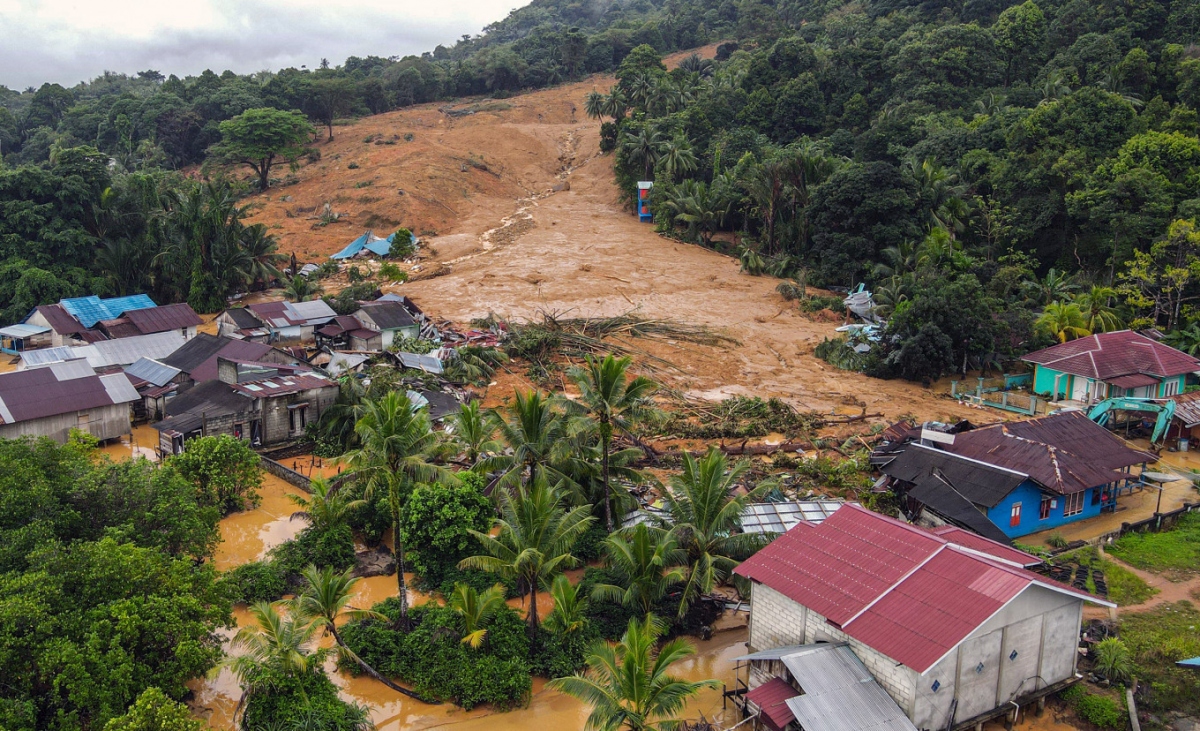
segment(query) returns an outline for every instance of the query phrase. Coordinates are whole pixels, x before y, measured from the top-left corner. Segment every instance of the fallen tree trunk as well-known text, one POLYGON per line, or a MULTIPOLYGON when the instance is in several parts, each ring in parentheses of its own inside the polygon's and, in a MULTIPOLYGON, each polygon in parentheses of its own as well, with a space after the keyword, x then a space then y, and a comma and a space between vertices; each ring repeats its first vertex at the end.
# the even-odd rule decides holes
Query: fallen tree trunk
POLYGON ((778 452, 792 452, 804 450, 811 450, 816 448, 809 442, 784 442, 779 444, 771 444, 749 445, 745 444, 734 446, 719 445, 720 451, 729 456, 750 455, 759 455, 772 454, 778 452))

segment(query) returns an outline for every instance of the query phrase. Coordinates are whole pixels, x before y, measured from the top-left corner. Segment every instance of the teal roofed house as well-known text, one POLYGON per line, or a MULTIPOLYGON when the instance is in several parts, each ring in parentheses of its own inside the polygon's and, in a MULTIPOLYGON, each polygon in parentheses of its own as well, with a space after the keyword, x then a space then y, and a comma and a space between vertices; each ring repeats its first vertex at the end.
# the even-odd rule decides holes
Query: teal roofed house
POLYGON ((1167 398, 1183 392, 1187 374, 1200 372, 1200 360, 1136 332, 1126 330, 1096 334, 1052 346, 1026 355, 1021 359, 1034 365, 1033 392, 1056 400, 1065 399, 1089 403, 1120 397, 1143 398, 1167 398))
POLYGON ((92 328, 98 321, 115 319, 130 311, 157 307, 156 303, 147 294, 139 294, 130 296, 102 299, 94 295, 83 297, 64 299, 59 302, 60 306, 73 316, 86 328, 92 328))

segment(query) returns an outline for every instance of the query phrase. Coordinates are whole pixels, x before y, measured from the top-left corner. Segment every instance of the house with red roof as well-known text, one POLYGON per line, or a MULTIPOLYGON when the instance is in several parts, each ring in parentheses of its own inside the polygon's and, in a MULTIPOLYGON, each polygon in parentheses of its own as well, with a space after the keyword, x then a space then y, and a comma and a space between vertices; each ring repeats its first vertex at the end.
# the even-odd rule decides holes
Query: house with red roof
POLYGON ((1116 397, 1151 398, 1166 398, 1183 392, 1187 374, 1200 371, 1200 360, 1136 332, 1126 330, 1117 332, 1099 333, 1062 343, 1025 355, 1022 359, 1034 366, 1033 392, 1057 400, 1062 398, 1090 403, 1116 397))
MULTIPOLYGON (((751 583, 750 620, 748 700, 763 695, 772 707, 781 730, 800 718, 806 704, 789 702, 786 689, 773 681, 778 678, 800 697, 819 691, 819 675, 801 665, 829 661, 806 651, 817 644, 845 645, 916 729, 966 729, 1077 682, 1076 663, 1084 601, 1110 607, 1115 605, 1029 570, 1041 561, 1007 545, 952 528, 929 531, 849 503, 819 525, 800 523, 735 569, 751 583), (755 689, 768 683, 773 687, 756 695, 755 689), (792 719, 779 705, 784 700, 792 719)), ((880 701, 863 697, 844 701, 846 714, 873 703, 872 718, 885 719, 869 727, 902 728, 880 701)), ((799 722, 800 729, 855 728, 851 725, 812 725, 799 722)))

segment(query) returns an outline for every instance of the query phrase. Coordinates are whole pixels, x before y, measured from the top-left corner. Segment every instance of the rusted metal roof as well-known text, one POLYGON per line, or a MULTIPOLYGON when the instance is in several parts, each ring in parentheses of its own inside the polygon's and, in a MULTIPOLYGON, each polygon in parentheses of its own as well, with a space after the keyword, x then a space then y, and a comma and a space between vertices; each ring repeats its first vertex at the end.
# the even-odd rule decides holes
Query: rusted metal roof
POLYGON ((148 334, 173 330, 179 330, 200 325, 203 321, 187 303, 178 303, 159 307, 134 310, 125 313, 124 317, 130 321, 142 334, 148 334))
POLYGON ((1123 441, 1092 421, 1082 411, 1071 411, 1024 421, 1005 422, 982 427, 957 435, 954 443, 945 447, 948 452, 1026 474, 1046 490, 1065 495, 1121 480, 1128 476, 1123 470, 1131 466, 1158 460, 1155 454, 1129 448, 1123 441))
POLYGON ((170 355, 159 359, 165 365, 180 369, 196 382, 217 379, 217 360, 218 356, 231 360, 258 361, 273 349, 270 345, 199 333, 170 355))
POLYGON ((60 334, 69 335, 81 333, 86 329, 77 319, 58 304, 37 306, 34 310, 41 314, 53 330, 60 334))
POLYGON ((52 366, 0 374, 0 418, 3 423, 15 423, 137 400, 138 396, 123 374, 109 376, 85 375, 78 370, 87 367, 83 361, 72 361, 52 366))
POLYGON ((1148 374, 1159 378, 1200 371, 1200 360, 1136 332, 1127 330, 1095 334, 1049 347, 1024 356, 1023 360, 1064 372, 1108 382, 1115 378, 1132 374, 1148 374))
POLYGON ((818 526, 796 526, 740 565, 735 572, 767 586, 818 613, 850 636, 922 674, 1023 589, 1035 584, 1081 599, 1112 606, 1107 602, 1049 580, 1014 564, 1012 553, 1001 560, 998 549, 983 550, 976 539, 960 545, 953 540, 963 536, 950 531, 941 536, 873 512, 855 504, 847 504, 818 526))
POLYGON ((336 385, 332 381, 312 373, 306 373, 290 376, 280 376, 252 382, 233 384, 228 386, 238 393, 254 399, 268 398, 297 393, 308 390, 332 386, 336 385))
POLYGON ((1185 427, 1190 428, 1200 424, 1200 391, 1197 391, 1189 393, 1177 395, 1170 398, 1175 401, 1176 407, 1174 414, 1174 418, 1182 422, 1185 427))

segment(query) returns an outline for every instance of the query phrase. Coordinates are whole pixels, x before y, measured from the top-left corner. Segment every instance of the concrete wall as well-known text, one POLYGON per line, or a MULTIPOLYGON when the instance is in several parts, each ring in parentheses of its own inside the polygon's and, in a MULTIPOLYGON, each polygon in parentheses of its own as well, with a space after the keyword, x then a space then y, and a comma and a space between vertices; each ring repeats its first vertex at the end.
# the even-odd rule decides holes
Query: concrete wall
MULTIPOLYGON (((1030 586, 974 631, 923 675, 862 644, 826 622, 823 616, 796 603, 771 588, 755 582, 751 593, 750 644, 752 651, 825 641, 846 641, 875 678, 920 729, 945 728, 954 699, 958 701, 955 717, 957 723, 1001 706, 1011 700, 1071 677, 1075 671, 1076 650, 1082 618, 1082 601, 1042 587, 1030 586)), ((771 667, 764 664, 751 675, 751 688, 769 679, 771 667)))
POLYGON ((1082 512, 1069 517, 1065 516, 1066 500, 1065 496, 1055 495, 1051 496, 1056 502, 1056 506, 1051 508, 1048 518, 1040 519, 1040 506, 1043 493, 1032 481, 1026 480, 987 512, 988 518, 1008 536, 1014 538, 1049 529, 1100 515, 1101 504, 1096 498, 1099 487, 1088 489, 1084 495, 1082 512), (1014 503, 1021 503, 1021 518, 1018 526, 1012 526, 1010 519, 1014 503))
POLYGON ((113 404, 80 411, 9 424, 0 425, 0 438, 15 439, 26 436, 39 437, 48 437, 62 443, 66 442, 71 429, 78 429, 88 433, 102 440, 107 440, 130 434, 132 430, 130 404, 113 404))
MULTIPOLYGON (((1040 395, 1049 396, 1054 389, 1055 376, 1062 374, 1058 379, 1057 396, 1064 398, 1073 398, 1085 393, 1091 394, 1093 379, 1067 374, 1042 365, 1035 365, 1033 384, 1033 391, 1040 395)), ((1137 398, 1159 398, 1166 397, 1168 390, 1168 384, 1174 384, 1174 393, 1183 393, 1186 382, 1186 374, 1163 379, 1157 386, 1133 389, 1131 393, 1124 389, 1118 389, 1106 386, 1102 393, 1109 397, 1125 396, 1137 398)))
POLYGON ((291 417, 288 405, 307 402, 306 417, 307 423, 315 423, 323 412, 330 407, 337 398, 338 386, 328 386, 295 394, 259 400, 262 405, 261 410, 263 425, 263 445, 267 445, 285 442, 295 438, 304 432, 294 432, 291 428, 291 417))

